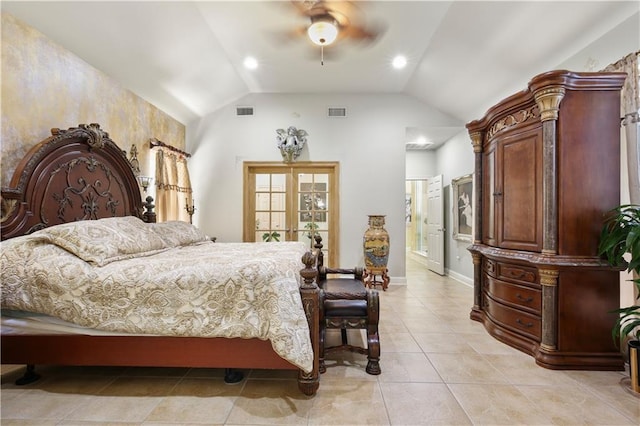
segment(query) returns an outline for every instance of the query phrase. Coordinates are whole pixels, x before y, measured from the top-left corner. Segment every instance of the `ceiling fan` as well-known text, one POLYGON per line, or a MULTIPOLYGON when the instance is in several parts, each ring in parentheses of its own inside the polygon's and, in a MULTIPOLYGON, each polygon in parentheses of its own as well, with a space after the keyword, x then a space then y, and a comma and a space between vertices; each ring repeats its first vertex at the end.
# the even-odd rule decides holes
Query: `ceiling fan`
POLYGON ((321 64, 324 65, 324 48, 333 44, 338 41, 346 39, 369 42, 374 41, 383 31, 379 24, 375 29, 373 25, 365 26, 360 23, 363 19, 363 12, 350 1, 306 0, 301 1, 291 0, 299 14, 309 19, 309 24, 295 31, 294 35, 306 34, 309 40, 321 48, 321 64))

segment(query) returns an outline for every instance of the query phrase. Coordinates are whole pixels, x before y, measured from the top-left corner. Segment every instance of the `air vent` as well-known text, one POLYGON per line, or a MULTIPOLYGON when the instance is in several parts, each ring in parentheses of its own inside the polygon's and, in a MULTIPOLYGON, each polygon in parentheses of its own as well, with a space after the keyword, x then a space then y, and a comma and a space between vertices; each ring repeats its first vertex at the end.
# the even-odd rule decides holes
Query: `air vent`
POLYGON ((427 150, 431 149, 433 144, 429 144, 411 143, 406 143, 405 147, 407 151, 427 150))
POLYGON ((254 115, 254 108, 252 107, 242 106, 244 107, 237 107, 236 110, 236 115, 239 116, 250 116, 254 115))
POLYGON ((329 107, 328 110, 328 117, 346 117, 346 108, 342 107, 329 107))

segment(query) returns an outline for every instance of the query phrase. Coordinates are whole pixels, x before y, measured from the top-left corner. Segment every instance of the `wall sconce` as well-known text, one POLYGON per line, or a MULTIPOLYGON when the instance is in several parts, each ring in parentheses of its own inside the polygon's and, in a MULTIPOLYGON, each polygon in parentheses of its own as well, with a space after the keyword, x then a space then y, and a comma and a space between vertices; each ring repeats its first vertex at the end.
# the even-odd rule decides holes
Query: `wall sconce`
POLYGON ((138 176, 137 178, 141 187, 142 187, 145 193, 147 192, 147 189, 153 180, 153 178, 152 177, 144 176, 138 176))
POLYGON ((193 198, 191 202, 194 204, 190 205, 189 206, 189 202, 188 198, 185 198, 185 209, 189 215, 190 219, 190 223, 192 224, 192 218, 194 214, 196 209, 195 205, 195 201, 193 198))

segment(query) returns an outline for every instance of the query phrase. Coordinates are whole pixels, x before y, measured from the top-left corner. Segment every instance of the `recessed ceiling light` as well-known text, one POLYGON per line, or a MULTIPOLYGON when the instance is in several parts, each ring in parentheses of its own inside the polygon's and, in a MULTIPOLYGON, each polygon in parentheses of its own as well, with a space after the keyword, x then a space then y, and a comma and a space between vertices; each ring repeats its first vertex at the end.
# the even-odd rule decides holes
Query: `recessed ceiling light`
POLYGON ((403 56, 401 55, 399 55, 395 57, 392 62, 393 67, 397 69, 401 69, 405 67, 407 63, 407 59, 403 56))
POLYGON ((415 143, 419 145, 425 145, 432 144, 423 136, 421 136, 416 139, 415 143))
POLYGON ((257 68, 258 67, 258 63, 256 59, 253 57, 246 57, 244 61, 244 65, 247 69, 251 69, 252 70, 257 68))

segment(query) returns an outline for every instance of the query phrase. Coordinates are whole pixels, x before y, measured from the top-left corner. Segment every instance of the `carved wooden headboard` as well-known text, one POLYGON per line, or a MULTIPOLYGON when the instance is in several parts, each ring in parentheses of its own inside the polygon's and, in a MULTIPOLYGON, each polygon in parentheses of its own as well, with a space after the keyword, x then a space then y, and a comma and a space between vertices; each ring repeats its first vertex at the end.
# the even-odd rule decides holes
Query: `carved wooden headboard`
POLYGON ((148 221, 155 221, 155 213, 143 213, 143 203, 136 177, 125 154, 96 123, 67 129, 51 129, 52 135, 32 148, 18 165, 8 188, 2 188, 1 239, 5 239, 30 233, 49 226, 78 220, 97 219, 108 217, 133 215, 148 221))

